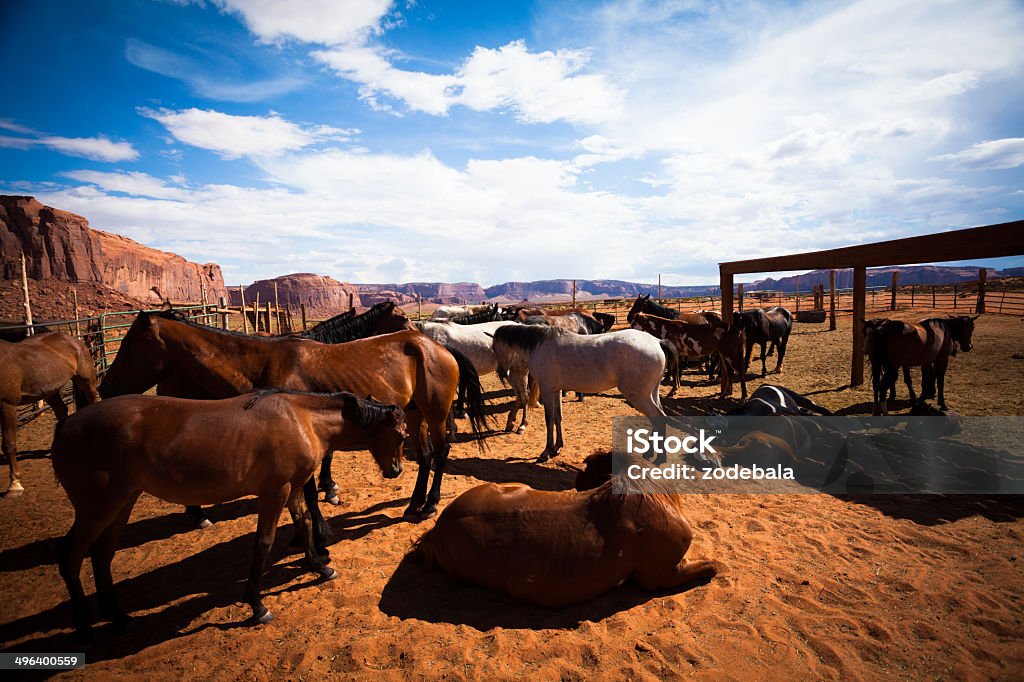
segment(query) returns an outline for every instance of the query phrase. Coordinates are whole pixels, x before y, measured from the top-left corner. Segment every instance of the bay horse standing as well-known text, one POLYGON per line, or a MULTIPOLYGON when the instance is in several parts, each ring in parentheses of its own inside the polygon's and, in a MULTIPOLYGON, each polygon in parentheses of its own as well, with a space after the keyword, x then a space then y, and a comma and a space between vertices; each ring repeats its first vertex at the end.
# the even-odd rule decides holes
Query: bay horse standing
POLYGON ((303 487, 327 451, 368 449, 386 478, 396 478, 402 471, 402 444, 407 435, 402 409, 369 402, 350 393, 314 394, 272 389, 225 400, 191 400, 158 396, 128 395, 105 400, 90 409, 78 412, 59 426, 53 445, 53 470, 75 509, 74 525, 59 544, 59 569, 71 596, 74 626, 80 638, 88 638, 93 619, 79 578, 85 554, 91 555, 100 609, 119 629, 130 621, 116 600, 110 566, 119 538, 141 493, 146 492, 164 500, 185 505, 220 503, 250 495, 257 495, 259 508, 255 548, 245 596, 258 623, 270 622, 272 616, 261 600, 261 579, 283 507, 287 505, 295 522, 311 569, 323 579, 335 578, 335 571, 326 566, 314 550, 310 514, 304 503, 303 487))
MULTIPOLYGON (((548 607, 561 607, 591 599, 629 581, 647 592, 668 589, 711 578, 719 571, 717 562, 685 559, 694 534, 684 515, 682 500, 690 498, 661 480, 632 480, 624 472, 591 491, 539 491, 522 484, 483 484, 463 493, 445 508, 434 527, 419 539, 414 548, 429 566, 436 565, 455 578, 508 594, 513 598, 548 607)), ((636 466, 650 467, 642 459, 636 466)))
POLYGON ((972 338, 977 316, 952 316, 945 318, 929 318, 914 324, 897 320, 886 320, 874 327, 871 337, 871 359, 873 371, 874 414, 887 414, 888 408, 886 397, 888 393, 894 394, 899 369, 901 369, 913 403, 918 401, 910 379, 909 370, 911 366, 922 366, 922 390, 920 402, 936 396, 936 382, 938 403, 944 411, 947 407, 944 396, 944 382, 950 356, 955 356, 957 347, 964 352, 970 352, 973 348, 972 338))
POLYGON ((17 446, 18 406, 44 400, 52 409, 58 424, 67 417, 68 411, 60 394, 61 389, 70 381, 77 410, 99 400, 96 385, 96 372, 90 352, 79 339, 60 332, 46 332, 28 337, 16 343, 0 340, 0 418, 2 422, 2 448, 10 469, 10 483, 6 495, 12 497, 20 496, 24 490, 19 478, 17 459, 17 446))
MULTIPOLYGON (((451 353, 416 330, 408 330, 334 345, 287 337, 255 337, 196 324, 170 310, 156 314, 140 312, 122 341, 116 357, 99 388, 101 397, 143 392, 173 374, 207 399, 232 397, 266 387, 318 392, 347 391, 406 409, 413 451, 419 464, 417 483, 405 515, 411 519, 426 518, 436 513, 444 467, 450 448, 447 442, 446 420, 463 374, 471 382, 476 375, 470 362, 463 368, 451 353), (428 493, 427 488, 432 465, 436 471, 428 493)), ((469 414, 474 437, 479 440, 486 421, 478 377, 470 393, 469 414)), ((315 483, 311 480, 307 487, 307 504, 312 507, 319 536, 325 531, 317 505, 315 483)))
POLYGON ((617 388, 632 406, 647 417, 665 416, 660 400, 659 387, 666 365, 666 355, 659 340, 636 330, 625 330, 592 336, 575 334, 555 327, 520 325, 506 325, 495 330, 493 345, 501 374, 515 362, 525 359, 532 379, 536 382, 544 406, 547 435, 546 447, 538 460, 543 462, 557 455, 563 447, 561 397, 564 390, 592 393, 617 388))

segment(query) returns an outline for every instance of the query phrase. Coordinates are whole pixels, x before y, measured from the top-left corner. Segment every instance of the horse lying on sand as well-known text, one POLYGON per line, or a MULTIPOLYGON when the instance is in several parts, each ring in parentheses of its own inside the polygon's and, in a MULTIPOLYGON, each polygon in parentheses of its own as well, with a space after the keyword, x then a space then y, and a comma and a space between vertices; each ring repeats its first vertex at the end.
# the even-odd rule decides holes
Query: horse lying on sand
POLYGON ((142 491, 167 501, 187 505, 218 503, 256 494, 259 505, 256 545, 245 596, 258 623, 268 623, 272 616, 260 599, 261 579, 283 506, 287 505, 298 528, 308 563, 322 579, 332 579, 336 573, 324 564, 314 549, 310 515, 304 501, 303 488, 327 451, 369 449, 385 477, 394 478, 402 472, 402 445, 407 435, 402 409, 370 402, 348 393, 314 394, 272 389, 225 400, 211 401, 137 395, 114 397, 73 415, 58 428, 52 455, 54 471, 75 509, 75 522, 59 545, 58 567, 71 596, 74 626, 80 638, 88 638, 93 618, 79 578, 85 553, 91 554, 101 613, 120 628, 130 621, 115 598, 110 566, 120 536, 142 491))
POLYGON ((99 400, 96 385, 96 373, 92 358, 86 346, 78 339, 59 332, 48 332, 34 335, 16 343, 0 340, 0 420, 2 424, 2 448, 10 469, 10 483, 6 495, 12 497, 20 496, 24 490, 19 478, 17 459, 17 407, 44 399, 53 411, 58 424, 67 417, 68 411, 60 394, 61 389, 70 381, 72 385, 76 411, 99 400))
POLYGON ((617 388, 636 410, 649 417, 664 416, 659 393, 660 381, 666 366, 666 351, 658 339, 636 330, 625 330, 592 336, 575 334, 554 327, 521 325, 506 325, 494 331, 493 347, 499 364, 499 377, 507 374, 508 368, 521 359, 526 360, 531 378, 536 382, 544 407, 547 432, 546 447, 538 461, 545 461, 557 455, 563 446, 561 398, 564 390, 593 393, 617 388))
POLYGON ((694 536, 680 503, 686 496, 675 494, 668 483, 651 480, 633 480, 621 475, 588 492, 542 492, 521 484, 483 484, 463 493, 444 509, 434 527, 418 540, 414 549, 431 566, 436 565, 452 577, 507 594, 511 597, 548 607, 561 607, 591 599, 630 580, 643 590, 654 591, 675 588, 714 577, 720 567, 713 561, 689 561, 685 557, 694 536))

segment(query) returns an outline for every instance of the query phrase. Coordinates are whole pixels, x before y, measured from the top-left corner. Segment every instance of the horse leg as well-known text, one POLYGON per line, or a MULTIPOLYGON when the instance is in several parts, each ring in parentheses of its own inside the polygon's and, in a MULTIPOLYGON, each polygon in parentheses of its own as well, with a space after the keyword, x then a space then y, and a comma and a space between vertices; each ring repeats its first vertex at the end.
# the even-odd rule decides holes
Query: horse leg
MULTIPOLYGON (((906 364, 902 365, 902 374, 910 395, 910 399, 913 404, 917 399, 913 387, 910 372, 910 366, 906 364)), ((921 399, 924 400, 927 389, 925 379, 925 370, 922 366, 922 394, 921 399)), ((895 387, 896 381, 894 376, 893 383, 893 393, 895 393, 895 387)))
MULTIPOLYGON (((519 434, 524 433, 528 424, 528 413, 531 402, 530 384, 527 366, 521 366, 510 371, 509 377, 516 399, 506 425, 506 431, 510 431, 513 423, 517 408, 522 408, 522 420, 517 430, 519 434)), ((536 390, 535 383, 532 388, 536 390)))
POLYGON ((261 598, 262 577, 268 556, 276 535, 276 529, 280 514, 291 492, 290 488, 287 484, 276 492, 266 493, 259 497, 259 505, 258 520, 253 559, 244 597, 252 609, 254 619, 261 624, 269 623, 273 618, 272 614, 263 604, 261 598))
POLYGON ((407 421, 408 429, 413 436, 413 448, 418 465, 417 480, 408 506, 403 515, 407 519, 419 519, 419 512, 425 501, 430 470, 431 458, 430 447, 426 432, 423 416, 420 411, 409 412, 407 421))
POLYGON ((561 391, 545 391, 543 402, 545 416, 546 438, 546 447, 538 459, 539 463, 547 461, 552 457, 558 454, 555 444, 555 439, 554 435, 556 424, 556 402, 559 409, 561 405, 561 391))
POLYGON ((939 407, 943 410, 947 409, 944 396, 944 379, 948 364, 948 358, 937 360, 931 367, 930 374, 937 383, 938 393, 938 401, 939 407))
POLYGON ((435 465, 433 478, 425 503, 419 513, 419 519, 426 519, 435 515, 441 498, 441 487, 444 470, 450 450, 450 445, 442 440, 435 438, 428 427, 428 435, 431 439, 431 449, 435 465))
POLYGON ((459 386, 456 400, 452 407, 452 413, 455 418, 461 419, 466 417, 465 404, 465 386, 463 382, 459 382, 459 386))
POLYGON ((788 335, 780 338, 777 343, 778 353, 777 363, 773 373, 781 373, 784 359, 788 344, 788 335))
POLYGON ((749 364, 751 359, 753 348, 755 344, 754 340, 748 337, 746 345, 746 350, 744 362, 744 369, 749 368, 749 364))
POLYGON ((211 527, 213 523, 201 506, 197 505, 185 506, 185 512, 189 517, 193 519, 196 529, 205 529, 211 527))
POLYGON ((689 561, 684 558, 666 574, 662 571, 658 572, 652 571, 641 568, 633 573, 634 582, 642 589, 649 591, 656 591, 683 586, 698 580, 707 580, 713 578, 718 572, 720 568, 718 562, 705 560, 689 561))
POLYGON ((58 392, 46 397, 45 400, 53 412, 58 424, 68 417, 68 409, 58 390, 58 392))
POLYGON ((339 489, 338 485, 333 479, 331 473, 333 458, 333 451, 326 454, 321 463, 318 490, 325 493, 325 501, 333 505, 339 505, 340 501, 336 494, 339 489))
POLYGON ((114 520, 100 535, 91 547, 90 552, 100 611, 103 616, 109 619, 117 630, 122 631, 129 627, 133 619, 124 612, 116 598, 110 567, 120 537, 130 517, 131 513, 140 493, 135 493, 116 516, 114 520))
POLYGON ((9 497, 18 497, 24 492, 19 476, 17 460, 17 406, 4 402, 0 408, 0 414, 2 437, 2 451, 7 458, 10 470, 10 485, 5 495, 9 497))
POLYGON ((311 513, 305 502, 305 484, 301 488, 297 486, 293 488, 287 503, 291 517, 296 528, 296 537, 300 539, 306 558, 312 570, 325 580, 330 580, 336 577, 336 572, 327 566, 319 554, 314 541, 314 533, 311 513))
POLYGON ((766 353, 765 351, 766 345, 764 341, 759 342, 761 350, 762 374, 762 378, 766 376, 766 353))
POLYGON ((72 611, 72 622, 76 632, 76 638, 82 641, 88 641, 91 637, 92 613, 81 584, 81 569, 85 556, 99 536, 110 526, 122 511, 128 499, 112 497, 104 489, 97 497, 98 508, 91 509, 84 515, 76 506, 74 523, 66 535, 58 541, 57 551, 59 572, 65 583, 71 599, 72 611))

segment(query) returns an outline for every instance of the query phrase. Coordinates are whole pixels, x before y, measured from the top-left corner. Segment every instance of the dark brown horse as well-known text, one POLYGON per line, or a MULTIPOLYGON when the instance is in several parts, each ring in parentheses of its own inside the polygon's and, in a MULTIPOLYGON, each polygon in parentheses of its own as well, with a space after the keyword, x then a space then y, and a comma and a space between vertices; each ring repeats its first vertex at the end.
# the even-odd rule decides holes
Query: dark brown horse
POLYGON ((67 417, 68 411, 59 392, 70 380, 77 410, 98 400, 95 366, 89 352, 81 341, 66 334, 54 332, 33 335, 17 343, 0 340, 0 419, 2 423, 2 448, 10 468, 10 484, 6 495, 13 497, 21 495, 24 489, 20 481, 17 463, 17 407, 44 399, 53 411, 58 423, 67 417))
POLYGON ((433 529, 420 538, 415 547, 429 565, 436 565, 455 578, 503 592, 515 598, 549 607, 561 607, 593 598, 630 580, 643 590, 653 591, 672 588, 715 576, 719 566, 713 561, 688 561, 685 557, 694 536, 680 505, 685 496, 677 494, 663 481, 633 480, 622 474, 588 492, 542 492, 521 484, 484 484, 465 492, 445 508, 433 529))
POLYGON ((313 571, 326 580, 336 576, 314 551, 310 514, 305 506, 302 489, 327 451, 369 449, 386 478, 394 478, 402 472, 402 444, 407 435, 402 409, 369 402, 349 393, 313 394, 273 389, 230 399, 213 401, 137 395, 114 397, 73 415, 58 428, 52 455, 54 469, 75 510, 75 523, 59 545, 59 569, 71 596, 74 625, 80 637, 88 637, 93 619, 79 577, 86 552, 91 555, 100 607, 115 626, 122 627, 130 620, 116 601, 110 567, 117 543, 141 492, 178 504, 212 504, 252 495, 259 497, 257 539, 245 597, 257 622, 268 623, 272 616, 261 600, 261 579, 283 507, 287 505, 300 533, 306 557, 313 571))
MULTIPOLYGON (((209 398, 223 398, 270 387, 319 392, 347 391, 407 409, 412 448, 419 463, 417 483, 405 515, 410 518, 426 518, 436 513, 445 462, 450 448, 447 442, 446 419, 457 391, 462 367, 451 353, 418 331, 404 331, 338 344, 323 344, 312 341, 283 337, 272 338, 254 337, 192 323, 172 312, 152 314, 142 312, 133 323, 99 389, 102 397, 142 392, 172 375, 209 398), (436 471, 428 494, 427 487, 432 463, 436 471)), ((471 425, 478 438, 484 424, 482 401, 476 401, 481 409, 470 411, 471 425)), ((310 483, 309 490, 315 499, 315 484, 310 483)))
POLYGON ((791 313, 783 307, 773 307, 766 310, 757 309, 734 313, 733 323, 744 330, 746 338, 746 349, 743 369, 744 373, 749 365, 754 344, 761 347, 762 377, 766 376, 766 357, 777 351, 777 362, 773 373, 781 372, 788 341, 792 331, 793 321, 791 313))
POLYGON ((946 318, 931 318, 914 324, 897 320, 887 320, 873 325, 869 341, 873 371, 874 414, 888 414, 886 395, 890 393, 894 395, 898 372, 902 368, 912 403, 918 400, 910 380, 909 367, 922 366, 922 401, 936 396, 936 381, 938 402, 941 409, 945 410, 944 382, 950 356, 956 356, 957 345, 964 353, 973 350, 972 337, 977 316, 951 316, 946 318))

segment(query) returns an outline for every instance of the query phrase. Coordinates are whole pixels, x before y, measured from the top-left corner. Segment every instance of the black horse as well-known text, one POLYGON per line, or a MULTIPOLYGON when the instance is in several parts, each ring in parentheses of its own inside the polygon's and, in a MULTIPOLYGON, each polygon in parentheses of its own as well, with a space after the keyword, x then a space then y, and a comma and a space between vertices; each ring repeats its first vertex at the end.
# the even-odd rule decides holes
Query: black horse
POLYGON ((500 321, 503 319, 501 307, 496 304, 490 304, 487 310, 481 312, 449 318, 449 320, 457 324, 468 325, 477 324, 495 321, 500 321))
POLYGON ((651 294, 645 295, 638 295, 627 315, 627 322, 631 324, 636 313, 643 313, 674 320, 680 319, 679 312, 656 302, 651 300, 651 294))
POLYGON ((757 309, 734 313, 733 324, 741 327, 746 333, 746 350, 744 364, 744 372, 749 365, 754 344, 761 345, 762 378, 766 375, 766 357, 778 350, 777 363, 773 373, 781 372, 789 337, 792 331, 793 322, 791 313, 787 309, 780 307, 774 307, 767 310, 757 309))

